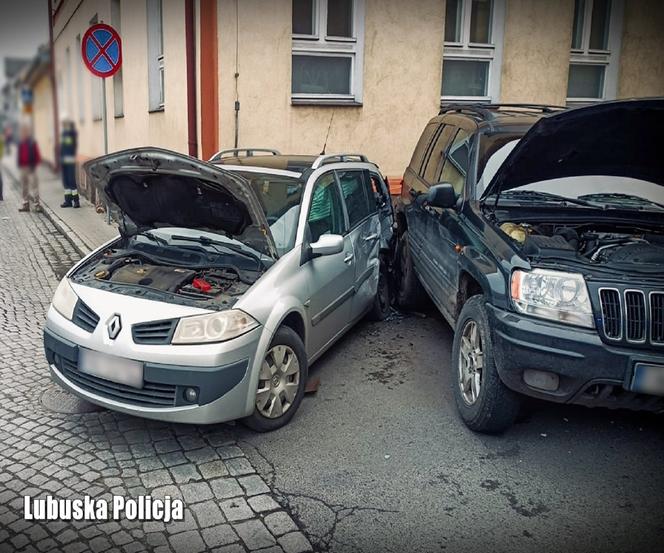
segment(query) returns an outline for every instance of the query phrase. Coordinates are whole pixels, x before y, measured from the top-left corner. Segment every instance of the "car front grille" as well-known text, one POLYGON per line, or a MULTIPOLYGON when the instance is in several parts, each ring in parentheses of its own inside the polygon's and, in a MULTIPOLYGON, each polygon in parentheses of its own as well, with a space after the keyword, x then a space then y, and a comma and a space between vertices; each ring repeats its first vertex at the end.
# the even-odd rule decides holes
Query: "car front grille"
POLYGON ((616 288, 599 288, 599 297, 602 319, 602 328, 605 338, 614 341, 624 341, 636 344, 645 344, 664 345, 664 292, 647 292, 640 290, 628 289, 620 290, 616 288))
POLYGON ((133 341, 138 344, 158 345, 163 344, 169 344, 173 333, 177 324, 177 319, 155 321, 144 323, 140 323, 132 325, 132 333, 133 341))
POLYGON ((99 316, 82 301, 79 299, 75 306, 72 317, 72 322, 88 332, 92 333, 96 327, 99 321, 99 316))
POLYGON ((145 381, 142 389, 135 388, 122 384, 113 382, 79 371, 76 364, 61 357, 58 365, 64 376, 79 387, 96 395, 124 403, 147 407, 170 407, 175 405, 176 397, 176 386, 167 384, 149 382, 145 381))

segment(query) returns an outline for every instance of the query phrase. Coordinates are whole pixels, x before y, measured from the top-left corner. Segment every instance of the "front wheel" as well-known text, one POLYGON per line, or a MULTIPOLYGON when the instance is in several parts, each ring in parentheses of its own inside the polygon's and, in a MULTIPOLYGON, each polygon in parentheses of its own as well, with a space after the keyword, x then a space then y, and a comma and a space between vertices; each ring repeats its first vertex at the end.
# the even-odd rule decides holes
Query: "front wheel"
POLYGON ((375 296, 372 307, 368 314, 368 318, 373 321, 382 321, 386 319, 390 312, 391 304, 391 295, 388 276, 382 266, 379 275, 379 279, 376 296, 375 296))
POLYGON ((275 334, 260 369, 258 384, 255 399, 255 409, 253 414, 242 420, 248 427, 259 432, 265 432, 277 429, 287 424, 292 418, 299 407, 303 397, 308 373, 308 367, 306 353, 301 339, 293 330, 287 327, 281 327, 275 334))
POLYGON ((426 303, 427 295, 420 282, 415 272, 412 259, 410 253, 409 236, 407 230, 398 238, 397 251, 398 284, 396 292, 396 302, 399 307, 406 310, 417 310, 423 307, 426 303))
POLYGON ((503 384, 498 374, 494 360, 492 339, 483 295, 477 295, 470 298, 465 304, 457 321, 453 346, 452 361, 455 399, 460 416, 466 425, 474 431, 485 433, 498 433, 506 430, 513 424, 519 412, 520 402, 519 396, 503 384))

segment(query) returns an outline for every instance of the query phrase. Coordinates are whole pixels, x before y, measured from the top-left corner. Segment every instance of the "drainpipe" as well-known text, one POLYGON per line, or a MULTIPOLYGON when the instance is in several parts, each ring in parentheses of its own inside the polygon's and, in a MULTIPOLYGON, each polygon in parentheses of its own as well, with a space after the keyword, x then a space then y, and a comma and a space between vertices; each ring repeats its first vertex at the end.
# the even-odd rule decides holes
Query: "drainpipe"
POLYGON ((53 33, 53 19, 52 0, 48 0, 48 14, 49 36, 49 77, 51 85, 52 95, 54 126, 54 166, 56 171, 59 171, 60 166, 59 139, 60 141, 59 116, 57 89, 55 75, 55 59, 53 33))
POLYGON ((234 108, 235 112, 234 117, 234 148, 238 148, 239 140, 239 117, 240 107, 238 81, 240 75, 239 72, 239 0, 236 0, 235 4, 236 16, 236 34, 235 57, 235 71, 234 75, 235 83, 235 99, 234 108))
POLYGON ((195 7, 194 0, 185 0, 185 32, 186 54, 186 77, 187 99, 188 154, 193 157, 198 157, 197 129, 196 67, 195 32, 195 7))

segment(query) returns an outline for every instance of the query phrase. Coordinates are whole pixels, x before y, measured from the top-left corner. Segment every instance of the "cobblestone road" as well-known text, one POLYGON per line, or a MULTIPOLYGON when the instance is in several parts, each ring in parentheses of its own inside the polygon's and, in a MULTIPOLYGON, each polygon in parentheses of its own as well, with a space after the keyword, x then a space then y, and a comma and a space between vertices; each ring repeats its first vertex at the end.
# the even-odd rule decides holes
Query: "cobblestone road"
POLYGON ((231 426, 195 427, 154 422, 101 410, 78 415, 62 414, 47 409, 41 401, 42 395, 56 390, 50 380, 42 348, 42 326, 46 310, 59 279, 76 260, 76 253, 43 215, 17 213, 18 197, 14 187, 5 181, 5 201, 0 204, 0 436, 0 551, 62 551, 66 553, 116 551, 197 552, 207 550, 223 552, 267 551, 293 553, 312 549, 304 535, 299 531, 292 517, 276 502, 268 486, 234 440, 231 426), (185 506, 184 520, 170 523, 121 520, 102 522, 32 522, 23 519, 23 496, 69 498, 88 496, 107 499, 114 494, 130 497, 145 496, 183 498, 185 506))

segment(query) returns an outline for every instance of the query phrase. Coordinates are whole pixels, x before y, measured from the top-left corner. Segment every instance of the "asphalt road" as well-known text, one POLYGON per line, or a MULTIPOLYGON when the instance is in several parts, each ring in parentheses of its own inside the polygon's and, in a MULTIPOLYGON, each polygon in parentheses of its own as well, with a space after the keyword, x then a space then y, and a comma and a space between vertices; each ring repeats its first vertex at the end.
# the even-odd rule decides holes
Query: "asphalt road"
POLYGON ((433 311, 425 318, 411 317, 361 324, 311 368, 322 381, 318 393, 305 399, 299 413, 289 426, 271 434, 255 435, 238 427, 240 444, 318 549, 343 552, 464 551, 573 551, 630 552, 661 551, 664 534, 664 434, 660 416, 536 403, 530 406, 522 420, 503 436, 490 437, 472 433, 456 418, 449 362, 453 331, 433 311))

